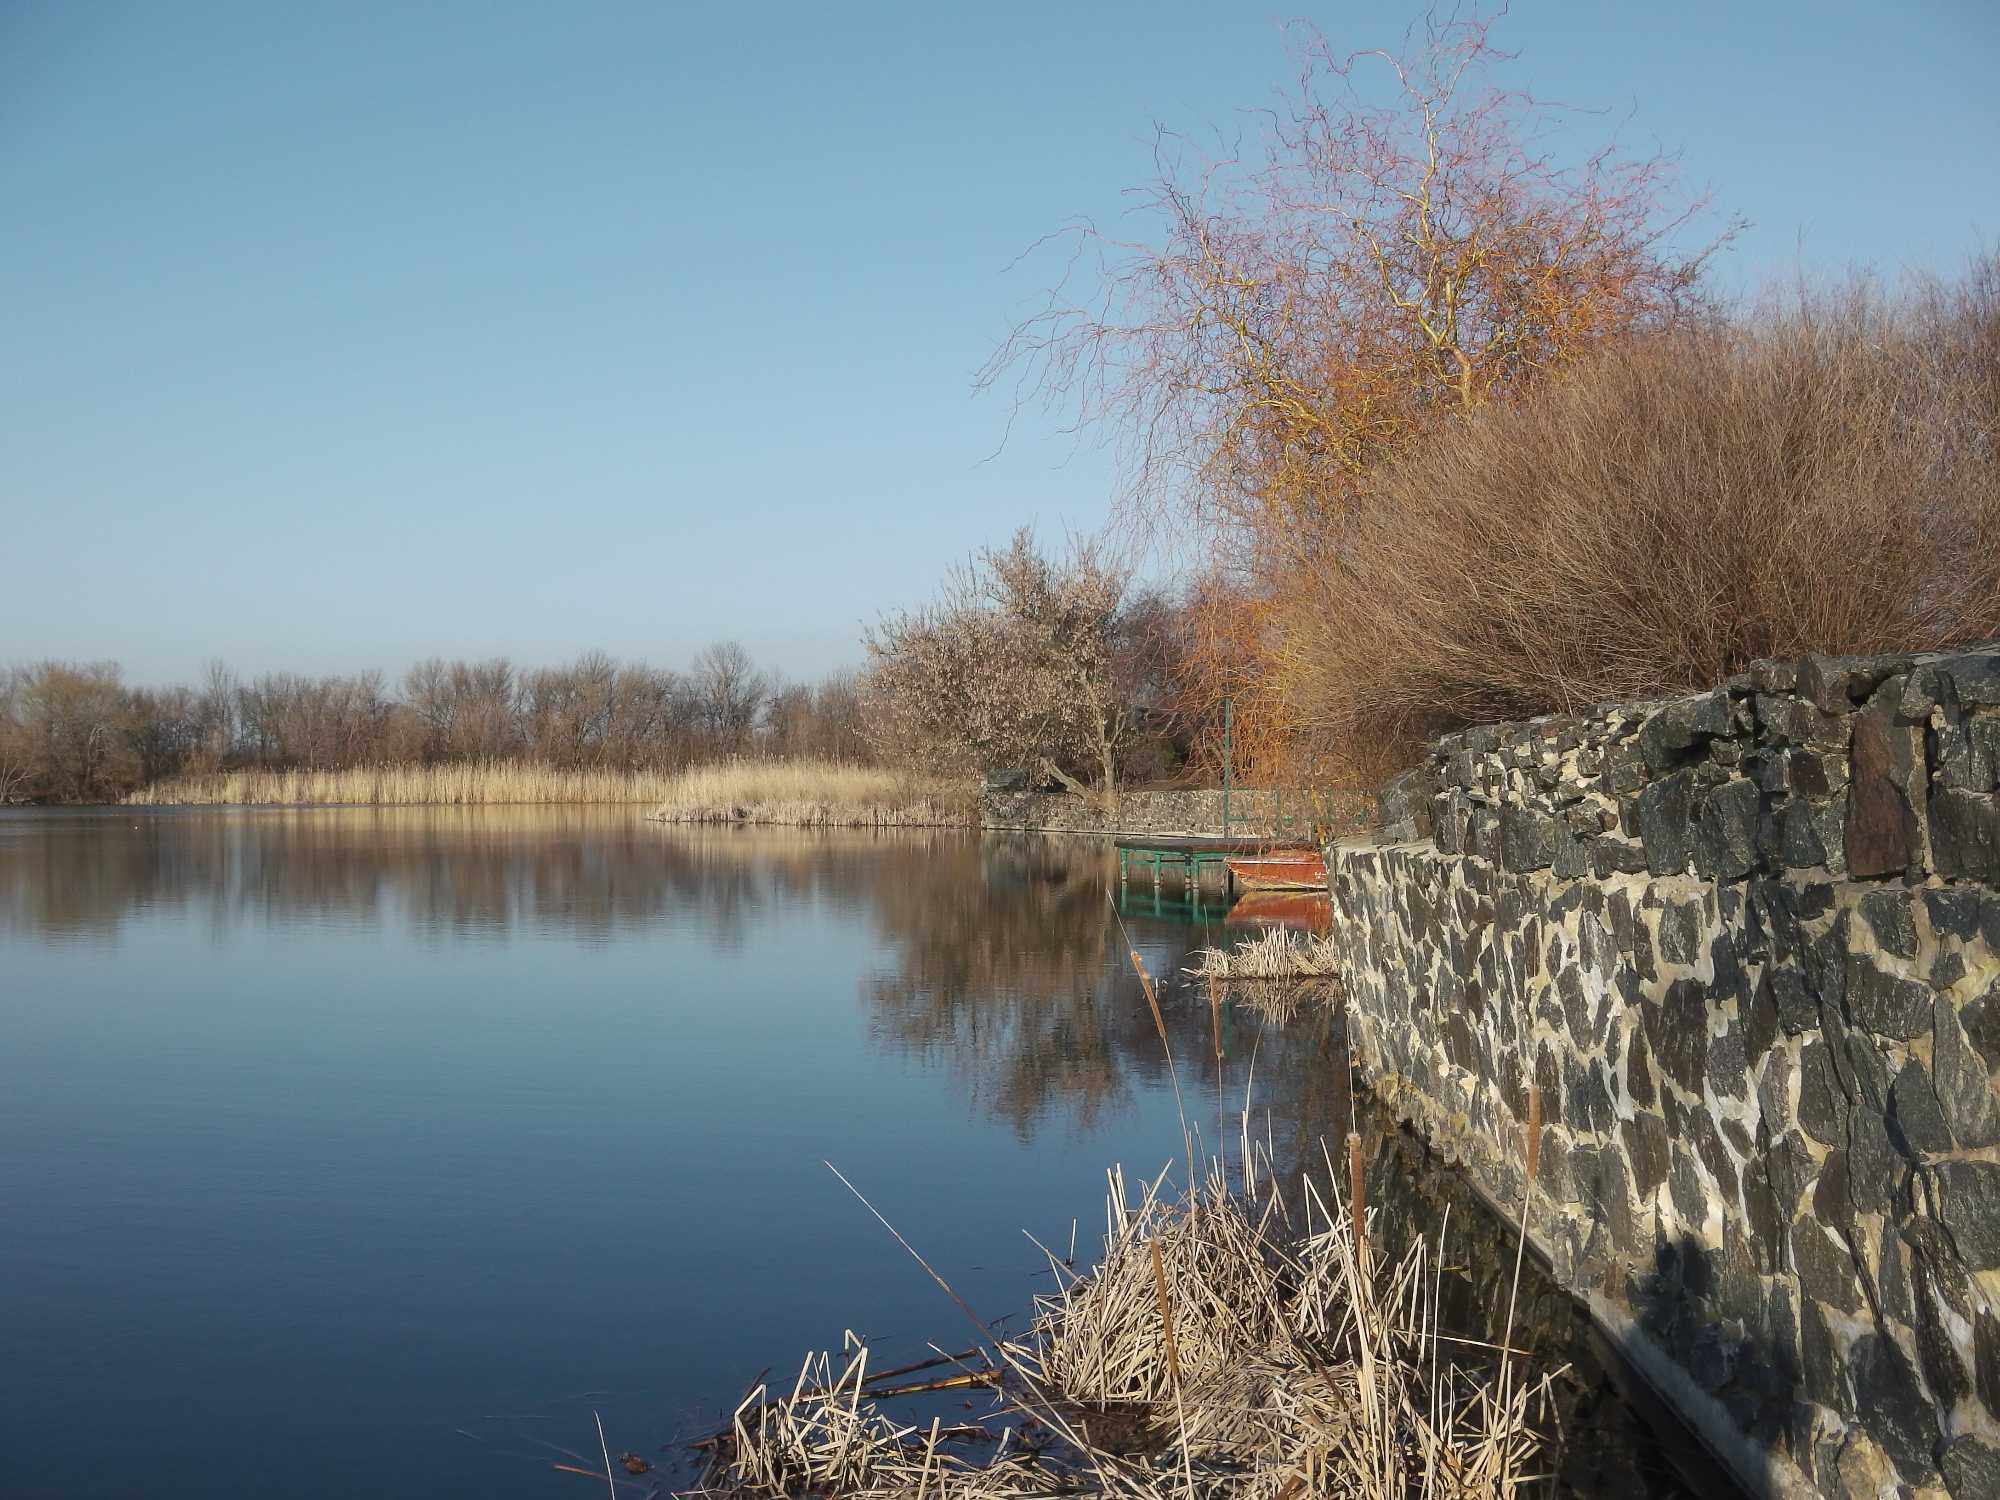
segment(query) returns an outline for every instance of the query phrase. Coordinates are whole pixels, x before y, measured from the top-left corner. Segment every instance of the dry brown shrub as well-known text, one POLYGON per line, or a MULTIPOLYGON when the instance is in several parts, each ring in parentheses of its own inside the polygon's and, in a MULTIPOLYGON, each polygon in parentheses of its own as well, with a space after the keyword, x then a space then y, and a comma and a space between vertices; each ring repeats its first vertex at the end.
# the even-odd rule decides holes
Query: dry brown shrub
POLYGON ((1700 689, 1762 657, 1917 649, 2000 636, 2000 262, 1988 259, 1956 285, 1929 283, 1890 297, 1864 281, 1767 304, 1737 325, 1630 341, 1526 398, 1469 414, 1378 474, 1352 520, 1329 532, 1284 596, 1285 676, 1310 726, 1377 762, 1453 725, 1700 689))

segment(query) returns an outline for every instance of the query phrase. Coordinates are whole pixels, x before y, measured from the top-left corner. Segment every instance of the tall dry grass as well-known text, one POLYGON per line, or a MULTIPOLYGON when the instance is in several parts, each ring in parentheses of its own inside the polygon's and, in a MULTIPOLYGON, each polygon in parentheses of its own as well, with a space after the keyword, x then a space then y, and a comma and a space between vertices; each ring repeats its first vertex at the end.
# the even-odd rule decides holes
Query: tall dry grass
POLYGON ((1220 1163, 1209 1163, 1205 1185, 1178 1199, 1112 1172, 1102 1258, 1085 1274, 1050 1252, 1056 1291, 1038 1299, 1033 1324, 1021 1338, 927 1362, 958 1373, 910 1383, 913 1366, 871 1374, 866 1346, 810 1357, 790 1386, 754 1388, 718 1437, 698 1446, 709 1461, 688 1494, 713 1500, 768 1500, 805 1494, 981 1500, 1063 1494, 1144 1500, 1225 1495, 1277 1500, 1329 1495, 1354 1500, 1510 1500, 1528 1488, 1541 1444, 1549 1377, 1523 1378, 1491 1349, 1448 1338, 1438 1324, 1440 1260, 1422 1241, 1388 1256, 1368 1222, 1350 1136, 1350 1188, 1342 1195, 1331 1158, 1324 1183, 1308 1180, 1288 1202, 1245 1142, 1244 1180, 1232 1190, 1220 1163), (884 1403, 894 1396, 979 1386, 995 1389, 995 1412, 951 1424, 900 1422, 884 1403))
POLYGON ((1986 260, 1961 282, 1886 294, 1864 282, 1769 303, 1731 326, 1626 344, 1542 387, 1535 396, 1454 423, 1372 480, 1366 505, 1337 533, 1313 539, 1293 575, 1282 622, 1291 687, 1309 724, 1362 754, 1385 745, 1401 750, 1456 724, 1699 689, 1764 656, 1918 649, 2000 636, 2000 261, 1986 260))
POLYGON ((521 804, 637 804, 651 807, 650 817, 679 822, 740 821, 811 826, 932 825, 966 821, 970 805, 937 788, 913 784, 897 773, 839 762, 803 759, 730 761, 673 772, 559 769, 525 762, 495 761, 322 770, 236 770, 176 777, 138 791, 126 799, 130 805, 449 806, 521 804))
POLYGON ((618 770, 564 770, 531 763, 503 760, 417 765, 366 766, 335 770, 231 770, 183 775, 141 789, 124 799, 130 805, 181 805, 218 804, 318 806, 359 805, 439 806, 525 804, 646 803, 667 795, 675 779, 671 774, 618 770))
POLYGON ((849 763, 808 759, 758 760, 742 759, 694 767, 670 779, 649 816, 664 822, 740 822, 805 826, 932 826, 968 823, 976 814, 970 797, 901 772, 849 763))

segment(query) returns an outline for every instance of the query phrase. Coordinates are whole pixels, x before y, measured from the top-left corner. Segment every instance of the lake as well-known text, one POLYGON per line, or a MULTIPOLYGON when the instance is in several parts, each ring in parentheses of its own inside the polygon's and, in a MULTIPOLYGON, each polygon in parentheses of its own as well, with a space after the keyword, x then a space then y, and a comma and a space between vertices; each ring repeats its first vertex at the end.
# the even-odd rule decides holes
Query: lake
MULTIPOLYGON (((1337 1025, 1323 1016, 1268 1030, 1232 1007, 1219 1070, 1206 999, 1183 985, 1165 997, 1177 1079, 1123 953, 1107 847, 1089 840, 658 827, 624 809, 112 810, 0 812, 0 1495, 579 1494, 550 1464, 595 1448, 599 1413, 613 1450, 643 1453, 709 1429, 764 1368, 789 1381, 806 1351, 865 1334, 885 1364, 972 1342, 962 1317, 827 1167, 836 1165, 982 1315, 1020 1320, 1048 1267, 1025 1233, 1090 1258, 1101 1234, 1105 1168, 1155 1173, 1182 1151, 1175 1088, 1210 1142, 1253 1076, 1256 1127, 1290 1171, 1352 1119, 1337 1025)), ((1147 886, 1127 898, 1123 924, 1153 973, 1170 976, 1225 929, 1147 886)), ((1370 1168, 1422 1189, 1370 1196, 1423 1230, 1450 1182, 1408 1165, 1410 1142, 1376 1131, 1370 1168)), ((1530 1292, 1537 1338, 1558 1351, 1577 1341, 1564 1297, 1530 1292)), ((1614 1453, 1621 1494, 1675 1492, 1655 1455, 1614 1453)), ((1508 1258, 1504 1244, 1457 1257, 1483 1270, 1465 1298, 1477 1323, 1508 1258)))

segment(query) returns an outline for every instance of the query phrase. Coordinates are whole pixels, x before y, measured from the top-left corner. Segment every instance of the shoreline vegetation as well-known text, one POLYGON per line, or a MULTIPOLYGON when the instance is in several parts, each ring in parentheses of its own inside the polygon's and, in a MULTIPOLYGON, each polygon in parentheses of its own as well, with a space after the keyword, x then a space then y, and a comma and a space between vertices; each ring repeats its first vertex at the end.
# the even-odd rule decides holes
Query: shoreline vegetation
POLYGON ((500 760, 319 770, 242 769, 180 775, 140 789, 122 799, 127 806, 453 806, 593 804, 642 806, 651 820, 669 823, 741 823, 814 827, 958 826, 972 820, 971 799, 887 769, 813 758, 745 759, 706 764, 672 772, 614 769, 564 769, 527 762, 500 760))
MULTIPOLYGON (((1288 1199, 1245 1138, 1243 1185, 1231 1188, 1227 1166, 1211 1160, 1197 1185, 1176 1199, 1162 1191, 1167 1173, 1131 1188, 1121 1172, 1111 1172, 1102 1259, 1081 1274, 1060 1254, 1045 1250, 1058 1290, 1037 1298, 1032 1325, 1019 1340, 989 1339, 962 1353, 871 1374, 865 1343, 808 1357, 794 1382, 752 1388, 723 1430, 693 1447, 706 1464, 688 1494, 710 1500, 758 1500, 800 1494, 981 1500, 1063 1494, 1131 1497, 1337 1495, 1376 1500, 1427 1494, 1459 1500, 1501 1500, 1518 1492, 1544 1455, 1555 1370, 1529 1374, 1511 1351, 1513 1305, 1499 1350, 1454 1339, 1438 1326, 1443 1256, 1420 1238, 1398 1254, 1382 1243, 1366 1205, 1358 1136, 1349 1136, 1345 1194, 1329 1152, 1325 1183, 1309 1176, 1288 1199), (995 1411, 980 1418, 899 1421, 883 1403, 921 1393, 979 1387, 995 1391, 995 1411), (910 1381, 912 1372, 941 1366, 942 1377, 910 1381)), ((967 1315, 972 1312, 919 1256, 919 1262, 967 1315)))

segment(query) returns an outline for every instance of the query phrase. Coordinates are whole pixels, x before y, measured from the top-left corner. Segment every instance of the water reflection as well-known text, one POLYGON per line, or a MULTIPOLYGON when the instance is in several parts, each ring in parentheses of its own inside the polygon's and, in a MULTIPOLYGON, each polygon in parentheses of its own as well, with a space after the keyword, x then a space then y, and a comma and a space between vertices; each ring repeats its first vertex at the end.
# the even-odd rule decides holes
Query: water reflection
MULTIPOLYGON (((1281 1029, 1181 978, 1193 949, 1236 936, 1170 883, 1117 892, 1110 850, 1086 839, 658 828, 622 809, 0 812, 0 1121, 13 1148, 1 1161, 0 1306, 0 1364, 39 1372, 32 1400, 0 1412, 0 1441, 21 1494, 130 1492, 130 1463, 74 1484, 72 1454, 147 1455, 139 1488, 158 1494, 270 1491, 328 1495, 430 1489, 542 1494, 546 1476, 493 1462, 469 1476, 450 1432, 527 1395, 611 1387, 605 1411, 634 1445, 656 1415, 719 1400, 752 1372, 852 1327, 896 1331, 914 1353, 949 1317, 819 1165, 838 1156, 983 1310, 1019 1313, 1036 1262, 1018 1232, 1095 1214, 1103 1166, 1154 1170, 1180 1153, 1179 1106, 1207 1150, 1250 1123, 1287 1178, 1321 1163, 1321 1143, 1362 1125, 1386 1236, 1434 1235, 1449 1202, 1460 1321, 1488 1339, 1506 1252, 1492 1225, 1398 1134, 1355 1105, 1339 1019, 1321 1010, 1281 1029), (1128 942, 1160 979, 1172 1068, 1126 958, 1128 942)), ((1565 1298, 1535 1282, 1525 1321, 1552 1352, 1576 1338, 1565 1298)), ((1603 1383, 1580 1383, 1573 1418, 1607 1426, 1588 1404, 1603 1383)))

